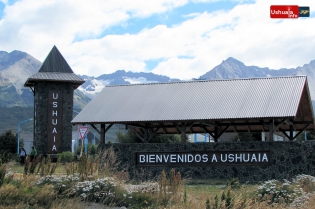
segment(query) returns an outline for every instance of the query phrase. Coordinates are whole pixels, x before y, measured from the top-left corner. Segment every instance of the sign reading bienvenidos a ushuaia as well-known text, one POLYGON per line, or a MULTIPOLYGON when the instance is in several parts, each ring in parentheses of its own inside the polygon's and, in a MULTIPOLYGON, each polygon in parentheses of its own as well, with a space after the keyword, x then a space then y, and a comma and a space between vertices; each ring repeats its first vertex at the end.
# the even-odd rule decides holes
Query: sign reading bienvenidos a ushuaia
POLYGON ((244 151, 214 151, 192 152, 136 152, 136 166, 168 166, 170 165, 175 166, 210 165, 213 166, 217 165, 219 166, 228 165, 247 165, 251 166, 255 165, 262 166, 266 166, 270 164, 270 156, 271 158, 270 150, 248 150, 244 151))

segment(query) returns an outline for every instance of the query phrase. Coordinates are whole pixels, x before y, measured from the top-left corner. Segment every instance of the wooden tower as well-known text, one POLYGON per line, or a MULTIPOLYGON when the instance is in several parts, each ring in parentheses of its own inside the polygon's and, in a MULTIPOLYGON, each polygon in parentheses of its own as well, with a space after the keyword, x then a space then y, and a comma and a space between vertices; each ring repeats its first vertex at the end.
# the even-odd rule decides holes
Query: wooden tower
POLYGON ((34 140, 33 142, 38 152, 44 155, 60 153, 64 151, 71 151, 72 135, 72 127, 71 123, 73 111, 73 94, 74 90, 84 83, 84 80, 79 77, 75 74, 59 51, 55 45, 50 52, 37 73, 28 78, 24 85, 26 87, 30 87, 34 95, 34 140))

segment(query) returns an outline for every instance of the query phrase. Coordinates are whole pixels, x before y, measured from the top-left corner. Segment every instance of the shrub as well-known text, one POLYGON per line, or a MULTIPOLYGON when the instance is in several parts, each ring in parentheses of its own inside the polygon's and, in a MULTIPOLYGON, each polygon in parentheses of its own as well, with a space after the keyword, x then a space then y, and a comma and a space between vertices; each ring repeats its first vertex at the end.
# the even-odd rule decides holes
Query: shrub
POLYGON ((291 203, 299 193, 298 189, 294 187, 290 181, 284 180, 284 183, 281 182, 277 180, 268 180, 270 181, 265 181, 262 185, 258 187, 257 193, 258 197, 261 201, 266 201, 271 204, 274 203, 291 203))
POLYGON ((4 165, 3 166, 2 161, 0 158, 0 187, 3 185, 5 177, 6 172, 7 168, 6 170, 6 165, 4 165))
POLYGON ((6 184, 1 187, 0 188, 0 205, 10 205, 15 204, 19 201, 21 200, 20 191, 22 190, 20 190, 13 185, 7 184, 6 184))
POLYGON ((0 159, 2 159, 2 163, 7 163, 12 160, 16 160, 17 157, 16 154, 8 152, 7 150, 0 150, 0 159))
POLYGON ((238 179, 236 178, 231 178, 233 179, 228 180, 226 186, 226 187, 230 187, 232 189, 240 189, 241 188, 241 184, 240 184, 238 179))
MULTIPOLYGON (((92 155, 96 155, 98 150, 98 147, 96 145, 89 143, 88 146, 88 154, 92 155)), ((82 147, 81 145, 77 147, 74 153, 76 155, 80 155, 81 151, 81 147, 82 147)), ((84 151, 84 146, 83 148, 83 153, 84 151)))
POLYGON ((58 153, 58 158, 60 158, 60 162, 64 163, 68 163, 73 161, 74 157, 73 153, 69 151, 65 151, 67 152, 58 153))

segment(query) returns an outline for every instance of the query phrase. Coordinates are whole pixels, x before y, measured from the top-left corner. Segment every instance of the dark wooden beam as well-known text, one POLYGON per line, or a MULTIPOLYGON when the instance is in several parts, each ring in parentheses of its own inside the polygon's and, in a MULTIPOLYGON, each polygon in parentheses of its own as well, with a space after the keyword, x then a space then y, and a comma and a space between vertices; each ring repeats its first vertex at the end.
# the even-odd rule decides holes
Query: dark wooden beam
POLYGON ((277 131, 287 120, 286 119, 282 119, 281 122, 274 127, 274 131, 277 131))
POLYGON ((177 123, 172 123, 175 125, 171 127, 175 127, 179 135, 180 133, 181 135, 181 130, 179 126, 178 127, 177 123))
POLYGON ((227 126, 222 130, 221 131, 218 135, 218 139, 229 127, 230 126, 227 126))
POLYGON ((114 124, 110 124, 106 127, 105 132, 106 133, 113 125, 114 124))
POLYGON ((101 128, 100 139, 100 145, 101 147, 104 146, 105 142, 105 132, 106 134, 105 129, 105 124, 101 124, 101 128))
POLYGON ((162 127, 164 126, 160 123, 159 125, 161 125, 157 128, 162 128, 164 134, 168 133, 167 132, 165 128, 166 127, 162 127))
POLYGON ((99 134, 101 134, 101 131, 98 130, 94 124, 90 124, 93 129, 99 134))
POLYGON ((283 130, 280 128, 279 129, 288 139, 289 140, 290 140, 290 136, 283 130))
POLYGON ((131 128, 131 130, 144 144, 145 141, 143 137, 134 129, 136 128, 131 128))
POLYGON ((270 120, 269 121, 269 138, 268 136, 269 141, 274 141, 274 136, 273 138, 274 130, 274 120, 272 119, 270 120))
POLYGON ((158 128, 154 131, 153 132, 148 139, 149 142, 155 135, 160 128, 158 128))
POLYGON ((310 123, 308 124, 306 124, 303 129, 304 130, 299 131, 294 137, 295 140, 303 131, 305 131, 308 126, 312 124, 310 123))
POLYGON ((186 123, 182 122, 181 125, 180 129, 181 131, 181 143, 186 143, 186 123))
POLYGON ((143 138, 145 143, 149 142, 148 141, 148 129, 146 129, 148 128, 144 129, 144 133, 143 138))
POLYGON ((215 142, 218 142, 219 135, 218 137, 219 133, 219 127, 217 126, 216 125, 214 129, 214 133, 215 139, 214 137, 215 142))

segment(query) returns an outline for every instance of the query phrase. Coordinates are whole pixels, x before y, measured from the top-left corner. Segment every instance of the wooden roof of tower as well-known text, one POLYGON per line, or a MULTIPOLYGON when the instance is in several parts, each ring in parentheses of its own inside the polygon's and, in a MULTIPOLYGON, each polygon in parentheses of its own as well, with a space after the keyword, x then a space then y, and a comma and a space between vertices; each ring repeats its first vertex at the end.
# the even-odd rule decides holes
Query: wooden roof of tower
POLYGON ((35 83, 43 81, 62 82, 64 82, 76 84, 75 87, 76 88, 85 82, 85 81, 75 74, 74 73, 64 58, 59 51, 56 46, 54 46, 44 61, 42 65, 37 73, 28 78, 24 85, 26 87, 33 87, 35 83))

